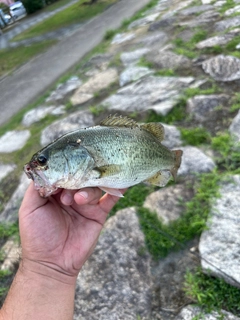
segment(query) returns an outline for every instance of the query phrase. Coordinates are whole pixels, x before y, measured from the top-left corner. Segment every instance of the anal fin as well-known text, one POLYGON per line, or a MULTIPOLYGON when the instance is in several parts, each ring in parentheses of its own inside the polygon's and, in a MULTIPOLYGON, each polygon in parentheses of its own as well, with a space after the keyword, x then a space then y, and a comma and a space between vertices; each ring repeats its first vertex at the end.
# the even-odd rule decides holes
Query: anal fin
POLYGON ((145 182, 162 187, 164 187, 169 181, 171 177, 171 175, 170 171, 160 171, 155 174, 155 175, 144 181, 145 182))

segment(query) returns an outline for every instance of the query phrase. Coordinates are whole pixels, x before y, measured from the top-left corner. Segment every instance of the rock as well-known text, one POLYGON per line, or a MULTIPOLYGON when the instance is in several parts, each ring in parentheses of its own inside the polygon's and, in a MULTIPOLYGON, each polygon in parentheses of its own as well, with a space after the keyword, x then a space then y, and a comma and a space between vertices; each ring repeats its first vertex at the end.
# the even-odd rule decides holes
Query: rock
POLYGON ((238 113, 234 119, 233 119, 231 124, 229 128, 229 131, 232 137, 239 142, 240 142, 240 111, 239 109, 238 113))
POLYGON ((44 146, 52 142, 59 137, 68 132, 82 128, 88 127, 94 125, 93 116, 90 112, 84 111, 79 111, 75 113, 74 113, 67 117, 61 120, 54 122, 43 130, 41 136, 41 145, 44 146))
POLYGON ((164 141, 163 139, 162 144, 171 149, 178 147, 182 145, 181 136, 181 134, 179 130, 175 126, 171 125, 163 124, 165 133, 164 141))
POLYGON ((212 5, 204 4, 203 5, 195 6, 190 7, 186 9, 180 11, 179 14, 185 16, 195 15, 201 13, 199 12, 204 12, 214 9, 214 7, 212 5))
POLYGON ((20 257, 20 251, 19 245, 16 240, 14 241, 13 239, 9 239, 2 247, 1 249, 1 253, 4 259, 4 260, 1 266, 1 270, 4 270, 15 271, 15 266, 18 261, 19 261, 20 257))
POLYGON ((153 74, 153 71, 148 68, 144 67, 130 66, 124 70, 121 74, 119 78, 119 83, 121 87, 131 82, 138 80, 143 77, 150 74, 153 74))
POLYGON ((33 109, 27 112, 24 116, 22 120, 22 125, 26 126, 27 127, 31 126, 32 124, 37 122, 43 119, 44 118, 54 110, 55 106, 40 106, 38 107, 33 109))
POLYGON ((0 153, 9 153, 22 149, 26 143, 30 136, 30 131, 28 130, 13 130, 15 131, 10 131, 6 132, 3 136, 0 137, 0 153))
POLYGON ((188 113, 193 114, 194 118, 199 121, 203 122, 210 119, 212 115, 212 114, 216 109, 218 107, 226 105, 228 102, 230 97, 228 95, 222 94, 215 94, 211 95, 199 95, 195 96, 192 98, 188 99, 187 104, 187 109, 188 113))
POLYGON ((232 81, 240 79, 240 59, 237 58, 233 56, 218 55, 203 62, 202 65, 203 70, 215 79, 215 80, 220 81, 226 81, 224 82, 232 81))
POLYGON ((208 229, 203 232, 200 239, 199 249, 201 256, 201 261, 202 267, 206 272, 210 272, 211 274, 224 279, 227 282, 234 286, 240 288, 240 272, 239 268, 240 262, 240 235, 239 231, 240 219, 240 204, 239 200, 240 184, 240 175, 236 176, 233 176, 231 181, 223 185, 220 190, 221 198, 217 199, 216 203, 212 208, 208 223, 208 229))
POLYGON ((221 319, 228 320, 239 320, 240 318, 230 313, 223 310, 218 311, 220 312, 212 311, 211 313, 207 313, 203 310, 200 308, 196 306, 189 305, 185 307, 184 307, 179 314, 175 319, 176 320, 189 320, 196 319, 213 320, 217 320, 221 319), (221 317, 223 316, 224 318, 221 317))
POLYGON ((138 219, 134 208, 128 208, 118 212, 115 216, 110 218, 106 223, 100 237, 94 252, 83 267, 77 281, 74 319, 86 319, 97 320, 122 319, 131 320, 139 318, 143 319, 151 319, 151 296, 152 282, 150 272, 150 256, 146 253, 140 253, 145 246, 144 237, 140 229, 138 219))
POLYGON ((133 33, 123 33, 121 34, 116 34, 113 39, 111 43, 112 44, 121 44, 128 41, 133 40, 135 38, 135 34, 133 33))
POLYGON ((211 48, 211 47, 224 45, 231 41, 234 37, 234 35, 229 33, 228 34, 222 35, 218 35, 207 39, 199 42, 199 43, 196 44, 196 48, 198 49, 211 48))
POLYGON ((201 0, 201 1, 203 5, 209 4, 213 1, 211 0, 201 0))
POLYGON ((91 78, 78 89, 70 99, 73 105, 78 105, 86 102, 93 98, 95 93, 106 88, 118 79, 118 74, 116 69, 112 68, 98 73, 94 76, 91 78))
POLYGON ((146 59, 154 64, 154 66, 158 69, 170 69, 174 70, 185 69, 189 68, 191 65, 191 61, 186 57, 185 56, 176 54, 170 51, 159 51, 158 53, 154 52, 147 55, 146 54, 146 59))
POLYGON ((81 87, 82 81, 76 76, 74 76, 69 79, 63 84, 60 84, 58 85, 56 90, 52 92, 48 98, 47 97, 46 102, 57 102, 62 100, 68 95, 75 91, 80 85, 81 87))
POLYGON ((158 113, 165 115, 172 109, 176 102, 182 90, 190 85, 195 79, 191 77, 160 77, 148 76, 150 77, 145 77, 136 82, 118 90, 117 93, 111 96, 102 102, 102 105, 106 106, 110 110, 125 111, 130 112, 141 111, 145 111, 149 109, 154 110, 158 113))
POLYGON ((137 27, 141 27, 149 24, 156 20, 159 15, 158 11, 157 13, 152 14, 148 16, 141 18, 132 22, 128 27, 128 29, 132 29, 137 27))
POLYGON ((176 22, 176 17, 169 17, 162 19, 158 21, 151 23, 151 25, 149 27, 148 31, 150 31, 150 32, 165 28, 173 27, 175 22, 176 22))
POLYGON ((180 26, 192 28, 204 26, 205 28, 207 25, 212 26, 215 20, 219 19, 220 15, 219 13, 213 10, 205 12, 204 12, 198 16, 193 19, 181 22, 178 25, 180 26))
POLYGON ((14 164, 6 164, 0 163, 0 183, 3 178, 4 178, 16 168, 16 165, 14 164))
POLYGON ((181 201, 185 202, 190 200, 192 196, 192 192, 183 184, 180 184, 172 186, 166 187, 159 190, 150 194, 146 199, 143 206, 153 212, 157 213, 159 219, 165 224, 167 224, 172 221, 176 220, 182 216, 183 212, 183 204, 181 201))
POLYGON ((178 171, 178 175, 184 175, 191 174, 208 172, 212 171, 215 167, 215 163, 214 162, 211 158, 207 156, 199 149, 195 147, 189 146, 185 146, 187 147, 181 147, 181 150, 183 150, 182 162, 180 167, 178 171))
POLYGON ((139 44, 140 43, 144 44, 144 46, 149 47, 150 46, 157 49, 161 49, 162 47, 169 39, 166 33, 164 32, 156 32, 158 33, 153 33, 155 34, 145 36, 139 40, 139 44))
POLYGON ((239 13, 240 11, 240 5, 238 5, 232 8, 227 10, 224 14, 225 16, 229 16, 235 13, 239 13))
POLYGON ((223 20, 220 21, 215 23, 214 28, 215 32, 220 32, 230 28, 237 27, 240 25, 240 16, 237 16, 235 17, 223 20))
POLYGON ((220 0, 218 2, 217 0, 214 4, 213 3, 214 7, 220 8, 228 2, 225 0, 220 0))
POLYGON ((86 69, 97 68, 98 70, 102 70, 102 66, 108 64, 110 61, 112 57, 112 55, 108 53, 104 54, 98 54, 90 58, 81 68, 82 69, 86 69))
POLYGON ((186 270, 191 271, 195 270, 199 263, 199 262, 195 255, 190 252, 191 248, 197 246, 197 241, 195 240, 186 244, 184 249, 178 251, 170 253, 166 258, 162 258, 158 261, 152 264, 152 270, 154 287, 155 295, 155 303, 158 307, 154 311, 156 310, 156 316, 149 319, 156 320, 158 319, 165 320, 175 319, 174 314, 174 310, 179 310, 185 305, 189 303, 189 299, 186 295, 183 290, 185 281, 186 270))
POLYGON ((131 52, 123 52, 120 57, 121 60, 124 65, 127 66, 136 64, 139 60, 139 59, 145 55, 149 52, 149 49, 147 48, 142 48, 131 52))
POLYGON ((4 222, 11 223, 16 222, 18 218, 18 211, 24 195, 29 184, 31 180, 27 178, 26 174, 24 173, 23 173, 20 179, 20 181, 19 185, 13 194, 11 198, 0 215, 0 223, 4 222))
POLYGON ((58 115, 62 115, 66 113, 65 108, 65 106, 64 105, 60 105, 56 107, 51 111, 51 112, 50 114, 58 116, 58 115))

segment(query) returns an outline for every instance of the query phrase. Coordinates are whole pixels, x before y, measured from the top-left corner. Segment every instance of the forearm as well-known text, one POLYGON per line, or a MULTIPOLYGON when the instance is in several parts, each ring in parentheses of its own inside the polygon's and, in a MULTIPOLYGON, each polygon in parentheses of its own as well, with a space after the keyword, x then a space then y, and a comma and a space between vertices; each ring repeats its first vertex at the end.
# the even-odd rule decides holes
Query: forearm
POLYGON ((22 261, 15 277, 5 302, 0 312, 0 320, 33 320, 31 319, 38 320, 73 320, 75 286, 75 279, 70 279, 56 271, 49 269, 41 265, 34 266, 34 262, 27 263, 26 267, 22 261))

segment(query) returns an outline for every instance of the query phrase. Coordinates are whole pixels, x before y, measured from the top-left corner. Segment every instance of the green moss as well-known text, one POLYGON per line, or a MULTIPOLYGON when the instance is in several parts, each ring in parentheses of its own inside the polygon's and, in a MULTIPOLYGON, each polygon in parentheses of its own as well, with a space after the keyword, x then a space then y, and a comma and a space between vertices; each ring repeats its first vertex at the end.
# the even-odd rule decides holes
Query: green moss
POLYGON ((185 243, 196 236, 201 234, 201 232, 206 228, 206 221, 214 199, 220 195, 218 194, 220 175, 214 172, 212 173, 204 174, 200 175, 194 187, 195 191, 195 195, 190 201, 185 204, 180 203, 184 208, 182 217, 177 220, 172 222, 167 225, 163 224, 158 218, 156 213, 152 213, 147 208, 138 207, 138 213, 140 224, 145 236, 146 245, 153 258, 156 260, 167 255, 172 250, 176 250, 182 248, 185 243))
POLYGON ((204 128, 198 127, 194 127, 196 128, 181 128, 180 130, 182 138, 186 143, 191 145, 196 146, 210 142, 210 133, 204 128))
POLYGON ((155 72, 156 77, 157 76, 176 76, 175 72, 173 71, 175 70, 169 69, 162 69, 155 72))
POLYGON ((184 90, 184 95, 186 98, 187 99, 193 97, 197 95, 207 95, 214 94, 220 92, 220 89, 215 85, 217 84, 212 84, 212 86, 211 87, 206 89, 194 88, 188 88, 184 90))
POLYGON ((179 100, 171 111, 165 116, 157 114, 155 111, 149 111, 146 118, 145 122, 161 122, 169 124, 173 124, 184 119, 186 119, 185 106, 186 108, 186 99, 182 98, 179 99, 179 100))
POLYGON ((185 291, 188 296, 192 299, 197 302, 199 306, 206 310, 206 312, 210 312, 213 310, 218 310, 221 317, 220 309, 222 309, 237 315, 240 316, 240 291, 239 289, 228 284, 222 279, 212 277, 207 274, 205 274, 199 269, 194 273, 187 272, 186 276, 185 287, 185 291))
POLYGON ((229 172, 236 173, 240 173, 240 158, 239 143, 235 142, 227 131, 224 133, 219 133, 215 138, 214 136, 211 140, 211 145, 213 149, 213 150, 217 151, 218 155, 216 159, 216 162, 220 169, 221 170, 226 170, 229 172))
POLYGON ((148 195, 156 189, 156 187, 143 184, 138 184, 128 189, 125 194, 123 198, 121 198, 111 211, 110 216, 114 215, 117 211, 128 207, 135 207, 142 206, 144 202, 147 195, 148 195))

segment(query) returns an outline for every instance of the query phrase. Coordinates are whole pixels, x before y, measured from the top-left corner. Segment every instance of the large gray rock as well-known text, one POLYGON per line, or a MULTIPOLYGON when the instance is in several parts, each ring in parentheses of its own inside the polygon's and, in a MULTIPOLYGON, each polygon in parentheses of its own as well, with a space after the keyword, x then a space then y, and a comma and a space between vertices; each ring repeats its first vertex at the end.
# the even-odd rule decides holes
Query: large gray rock
POLYGON ((212 114, 216 109, 218 107, 226 105, 229 100, 229 96, 228 96, 224 94, 220 94, 218 95, 199 95, 195 96, 192 98, 188 99, 187 104, 187 109, 188 113, 193 114, 195 119, 201 122, 208 120, 212 115, 212 114))
POLYGON ((215 164, 213 160, 202 152, 201 150, 195 147, 189 146, 185 146, 187 147, 181 147, 181 150, 183 150, 182 162, 180 167, 178 171, 178 175, 184 175, 191 174, 208 172, 212 171, 215 167, 215 164))
POLYGON ((183 308, 179 314, 175 319, 176 320, 189 320, 196 319, 213 320, 217 320, 221 319, 228 320, 239 320, 240 318, 230 313, 223 310, 219 311, 220 312, 213 311, 209 313, 207 313, 203 310, 200 308, 196 306, 188 305, 188 306, 183 308), (223 316, 224 318, 221 317, 223 316))
POLYGON ((231 41, 234 37, 234 34, 228 33, 229 34, 222 35, 218 35, 207 39, 199 42, 196 44, 196 48, 199 49, 210 48, 216 46, 221 46, 226 44, 231 41))
POLYGON ((224 15, 227 16, 229 16, 235 13, 239 13, 240 11, 240 5, 238 5, 234 7, 229 9, 226 11, 225 11, 224 15))
POLYGON ((73 105, 78 105, 86 102, 90 100, 94 97, 94 93, 98 93, 97 92, 106 88, 111 84, 117 81, 118 77, 117 69, 111 68, 96 74, 80 87, 73 95, 70 99, 73 105))
POLYGON ((209 59, 203 62, 202 65, 203 70, 215 79, 215 80, 220 81, 229 82, 227 81, 232 81, 240 79, 240 59, 237 58, 233 56, 218 55, 218 56, 209 59))
POLYGON ((0 183, 3 178, 4 178, 16 168, 16 165, 14 164, 6 164, 0 163, 0 183))
POLYGON ((143 206, 153 212, 156 212, 160 220, 165 224, 167 224, 172 221, 176 220, 182 216, 183 212, 183 206, 181 202, 184 198, 184 203, 190 200, 192 196, 192 192, 183 184, 178 184, 172 186, 163 188, 157 191, 150 194, 146 199, 143 206))
POLYGON ((139 59, 148 53, 150 49, 148 48, 141 48, 134 51, 128 52, 123 52, 120 57, 121 60, 124 65, 127 66, 136 64, 139 60, 139 59))
POLYGON ((115 35, 111 43, 112 44, 121 44, 125 42, 133 40, 135 38, 135 34, 133 33, 125 33, 119 34, 119 33, 115 35))
POLYGON ((239 26, 240 24, 240 16, 238 16, 224 20, 222 20, 220 21, 215 23, 214 28, 215 32, 221 32, 226 30, 227 29, 239 26))
POLYGON ((159 12, 158 12, 147 16, 134 21, 128 26, 128 29, 131 29, 144 26, 149 24, 156 20, 159 15, 159 12))
POLYGON ((93 116, 90 112, 84 111, 79 111, 75 113, 74 113, 67 117, 61 120, 54 122, 43 130, 41 134, 41 139, 40 141, 42 146, 44 146, 52 142, 59 137, 68 132, 82 128, 92 126, 94 125, 93 116))
POLYGON ((27 112, 24 116, 22 120, 22 124, 27 127, 31 126, 32 124, 41 120, 45 118, 47 115, 52 113, 52 111, 57 107, 55 106, 40 106, 38 107, 33 109, 27 112))
POLYGON ((111 96, 102 102, 102 105, 106 106, 109 110, 113 110, 130 112, 141 111, 145 111, 149 109, 154 110, 158 113, 165 115, 172 109, 180 95, 183 89, 187 87, 194 82, 194 78, 190 77, 158 77, 150 76, 142 79, 117 91, 117 93, 111 96))
POLYGON ((81 86, 82 82, 77 76, 73 76, 64 83, 57 86, 56 90, 52 92, 48 98, 47 97, 46 102, 58 102, 62 100, 67 96, 73 92, 80 86, 81 86))
POLYGON ((170 69, 174 70, 179 69, 185 69, 190 67, 191 65, 191 61, 186 57, 185 56, 176 54, 170 51, 160 51, 158 52, 151 53, 147 55, 146 54, 146 59, 154 64, 154 66, 158 69, 170 69))
POLYGON ((79 276, 77 281, 74 319, 105 320, 113 319, 136 320, 138 316, 142 319, 151 319, 151 296, 152 282, 150 272, 150 258, 147 253, 139 254, 145 246, 144 237, 140 229, 138 219, 134 208, 129 208, 120 211, 113 217, 110 218, 106 223, 95 250, 91 257, 85 264, 79 276))
POLYGON ((239 228, 240 224, 240 200, 239 196, 240 190, 240 176, 238 175, 232 177, 232 181, 225 182, 220 191, 221 198, 217 199, 216 203, 212 208, 208 223, 208 229, 203 232, 200 239, 199 249, 201 256, 201 263, 204 270, 218 277, 222 278, 227 282, 239 288, 240 288, 240 232, 239 228))
POLYGON ((0 153, 9 153, 22 149, 31 135, 29 130, 12 130, 14 131, 9 131, 4 134, 4 135, 0 137, 0 153))
POLYGON ((149 47, 150 46, 157 49, 161 49, 166 43, 169 39, 167 34, 164 32, 159 31, 159 32, 149 35, 145 36, 139 40, 139 44, 140 43, 144 44, 144 46, 149 47))
POLYGON ((11 198, 0 215, 0 223, 3 222, 12 223, 17 221, 19 208, 27 188, 31 180, 27 178, 26 174, 24 172, 20 178, 20 182, 17 188, 13 194, 11 198))
POLYGON ((162 144, 171 149, 174 148, 176 148, 182 145, 181 134, 181 132, 175 126, 171 125, 163 124, 165 133, 164 139, 162 142, 162 144))
POLYGON ((121 87, 131 82, 138 80, 143 77, 147 75, 153 74, 153 71, 146 67, 130 66, 124 70, 120 75, 119 79, 119 83, 121 87))
POLYGON ((229 130, 231 134, 231 136, 239 142, 240 142, 240 109, 238 113, 236 116, 232 121, 231 126, 230 124, 229 130))
POLYGON ((211 5, 207 4, 204 4, 202 5, 189 7, 189 8, 182 10, 179 12, 181 16, 182 15, 187 16, 199 14, 201 12, 205 12, 213 9, 215 8, 211 5))

